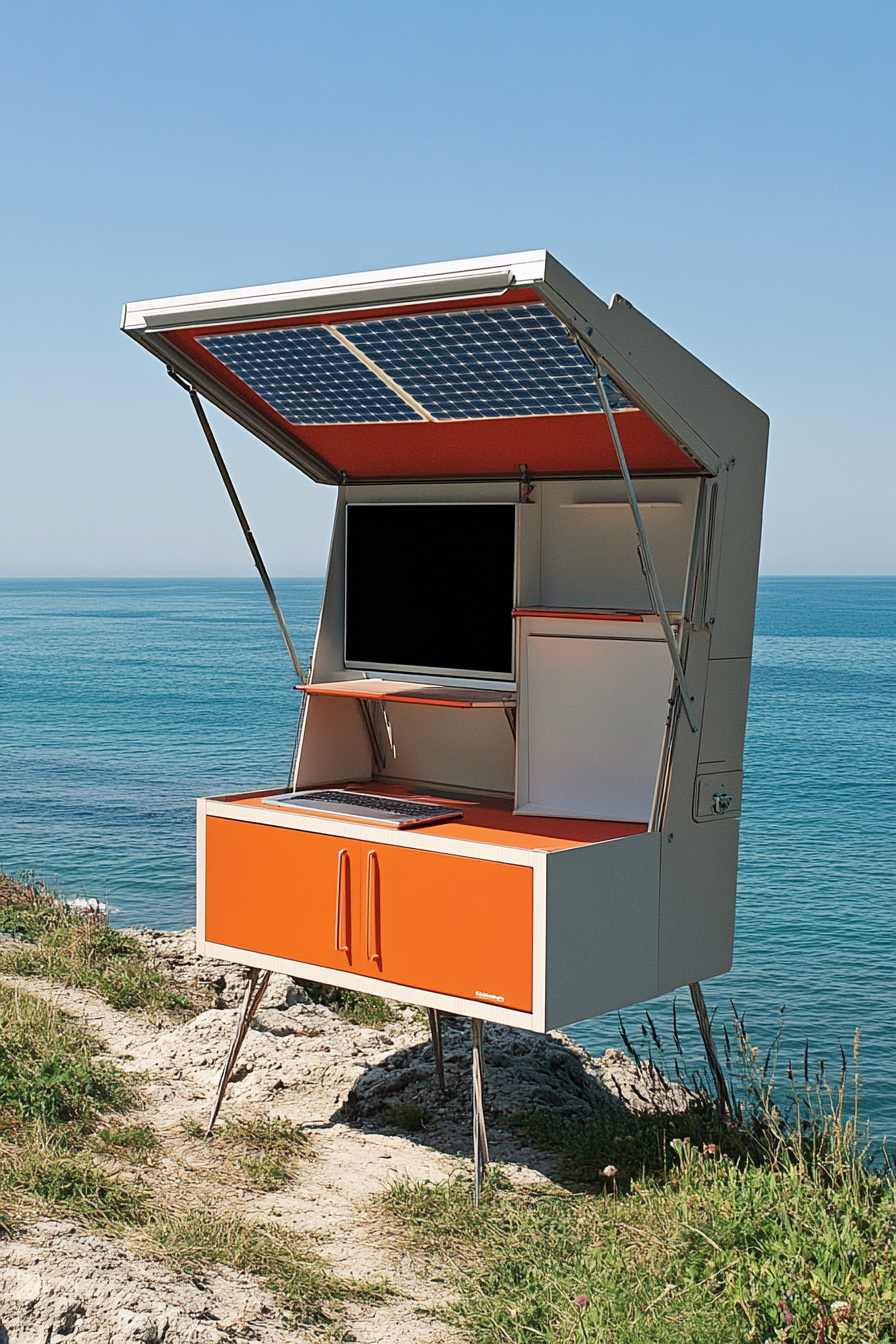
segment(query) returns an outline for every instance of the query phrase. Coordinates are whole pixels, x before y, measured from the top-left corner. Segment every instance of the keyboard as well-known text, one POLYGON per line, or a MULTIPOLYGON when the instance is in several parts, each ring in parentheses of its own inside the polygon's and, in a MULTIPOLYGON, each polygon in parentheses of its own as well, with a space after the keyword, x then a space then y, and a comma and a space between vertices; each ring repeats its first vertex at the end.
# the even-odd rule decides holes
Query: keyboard
POLYGON ((462 818, 463 810, 454 805, 417 802, 399 798, 344 790, 310 790, 271 796, 261 800, 266 805, 364 820, 400 829, 422 826, 462 818))

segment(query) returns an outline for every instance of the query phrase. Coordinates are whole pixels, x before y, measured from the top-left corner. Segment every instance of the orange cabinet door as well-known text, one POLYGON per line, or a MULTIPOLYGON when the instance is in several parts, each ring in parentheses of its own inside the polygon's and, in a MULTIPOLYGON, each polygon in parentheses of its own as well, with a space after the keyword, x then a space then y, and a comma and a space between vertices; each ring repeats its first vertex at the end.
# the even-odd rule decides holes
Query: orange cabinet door
POLYGON ((363 886, 364 937, 355 969, 386 981, 531 1012, 533 947, 532 870, 528 868, 389 845, 359 845, 363 886))
POLYGON ((283 828, 214 817, 206 818, 206 941, 332 968, 366 973, 366 958, 362 944, 361 847, 357 841, 283 828))

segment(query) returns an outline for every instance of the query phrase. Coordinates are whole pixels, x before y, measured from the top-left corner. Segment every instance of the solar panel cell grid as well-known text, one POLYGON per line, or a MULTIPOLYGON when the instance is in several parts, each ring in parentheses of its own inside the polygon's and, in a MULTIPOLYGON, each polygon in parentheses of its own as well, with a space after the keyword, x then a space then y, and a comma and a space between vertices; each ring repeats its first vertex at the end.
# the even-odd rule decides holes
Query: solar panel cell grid
MULTIPOLYGON (((592 367, 569 337, 564 325, 544 304, 517 305, 383 318, 338 324, 338 329, 361 352, 439 421, 601 412, 592 367)), ((249 332, 237 332, 201 338, 201 344, 292 424, 362 423, 421 420, 416 411, 324 327, 314 325, 249 332)), ((613 409, 627 407, 630 403, 618 392, 610 398, 613 409)))
MULTIPOLYGON (((517 305, 504 308, 490 308, 389 318, 346 324, 340 327, 354 344, 440 420, 592 412, 600 410, 591 366, 570 338, 564 325, 545 305, 517 305)), ((620 393, 618 405, 629 405, 620 393)))
POLYGON ((219 335, 203 338, 199 342, 291 424, 361 423, 415 420, 422 418, 323 327, 309 326, 219 335))

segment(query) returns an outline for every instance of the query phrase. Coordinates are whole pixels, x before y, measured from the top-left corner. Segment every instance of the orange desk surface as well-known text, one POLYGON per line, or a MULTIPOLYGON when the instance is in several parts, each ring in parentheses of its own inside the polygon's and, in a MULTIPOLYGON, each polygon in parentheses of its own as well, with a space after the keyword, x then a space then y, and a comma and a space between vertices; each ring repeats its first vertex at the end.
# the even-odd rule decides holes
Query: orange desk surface
MULTIPOLYGON (((474 801, 458 799, 458 805, 464 809, 463 820, 405 831, 401 834, 436 835, 440 837, 533 850, 561 850, 647 832, 647 826, 643 823, 526 816, 513 816, 513 804, 509 799, 490 797, 474 801)), ((371 781, 352 783, 341 781, 337 784, 315 786, 349 788, 378 794, 411 797, 420 801, 456 801, 448 794, 431 794, 390 783, 371 781)), ((275 814, 277 809, 265 806, 262 799, 283 789, 273 789, 244 794, 222 796, 214 800, 261 807, 269 814, 275 814)), ((293 812, 284 807, 283 815, 296 817, 328 814, 293 812)), ((383 827, 385 843, 393 828, 383 827)))

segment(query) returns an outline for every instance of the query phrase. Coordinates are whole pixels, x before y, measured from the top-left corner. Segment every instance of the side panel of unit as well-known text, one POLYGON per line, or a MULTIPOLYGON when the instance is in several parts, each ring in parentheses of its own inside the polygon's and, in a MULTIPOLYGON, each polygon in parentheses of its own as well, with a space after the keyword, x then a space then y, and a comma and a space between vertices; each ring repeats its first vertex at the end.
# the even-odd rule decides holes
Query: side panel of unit
POLYGON ((750 659, 752 650, 767 450, 767 419, 753 442, 742 443, 741 449, 730 457, 717 482, 718 496, 711 565, 709 600, 705 616, 711 622, 712 638, 711 659, 750 659))
POLYGON ((551 853, 547 856, 545 1011, 545 1028, 551 1029, 652 998, 657 994, 661 835, 646 833, 590 846, 551 853))
POLYGON ((730 765, 741 762, 748 676, 738 660, 717 663, 708 657, 711 636, 704 630, 690 634, 686 667, 690 690, 695 696, 702 731, 692 734, 684 717, 679 715, 673 746, 670 783, 662 831, 659 966, 658 994, 728 971, 733 951, 741 772, 730 765), (720 813, 713 810, 714 793, 731 796, 729 810, 720 813), (715 667, 721 667, 721 677, 716 678, 715 667), (712 758, 704 763, 703 750, 712 758))
POLYGON ((721 659, 710 657, 707 669, 705 695, 700 737, 699 758, 701 770, 739 770, 742 765, 749 692, 751 665, 751 658, 721 659))
POLYGON ((680 717, 673 745, 668 791, 663 821, 658 994, 728 971, 733 956, 742 765, 748 698, 768 423, 765 415, 744 405, 725 431, 728 441, 716 440, 724 455, 718 477, 709 488, 708 536, 709 546, 708 571, 700 586, 688 648, 687 675, 699 712, 700 732, 694 735, 680 717))
POLYGON ((690 814, 662 835, 660 897, 658 994, 729 971, 733 954, 739 822, 735 817, 721 816, 698 825, 690 814))

